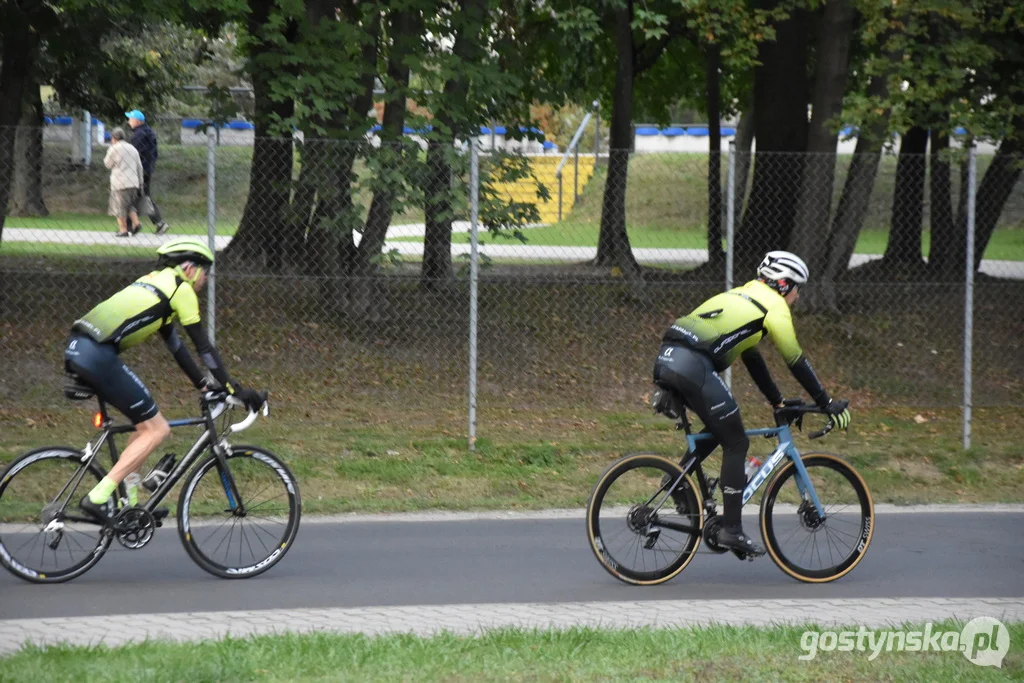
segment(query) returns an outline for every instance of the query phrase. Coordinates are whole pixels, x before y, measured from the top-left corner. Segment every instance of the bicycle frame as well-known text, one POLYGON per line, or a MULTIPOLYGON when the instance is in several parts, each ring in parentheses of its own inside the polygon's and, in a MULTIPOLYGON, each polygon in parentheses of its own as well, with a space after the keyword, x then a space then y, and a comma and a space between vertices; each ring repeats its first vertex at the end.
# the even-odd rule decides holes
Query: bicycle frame
MULTIPOLYGON (((810 499, 821 518, 825 517, 824 509, 811 482, 798 451, 793 444, 792 432, 789 425, 782 425, 772 428, 755 429, 744 431, 749 436, 775 437, 779 441, 777 448, 764 462, 745 488, 741 499, 744 506, 770 476, 785 456, 793 461, 796 472, 796 483, 801 497, 810 499)), ((699 441, 714 440, 713 435, 707 432, 691 434, 687 425, 686 435, 689 457, 685 459, 682 465, 683 473, 680 478, 695 469, 704 501, 710 500, 710 491, 701 464, 707 455, 700 459, 694 454, 699 441)), ((673 486, 678 485, 678 479, 673 486)))
MULTIPOLYGON (((226 453, 215 440, 217 433, 215 420, 227 406, 222 403, 223 409, 214 412, 204 405, 202 417, 168 420, 170 428, 190 426, 204 426, 205 430, 196 440, 187 453, 141 507, 152 514, 170 491, 200 457, 206 448, 210 447, 218 461, 218 469, 231 511, 236 515, 244 512, 239 503, 241 499, 235 482, 226 462, 226 453)), ((97 397, 101 418, 100 433, 89 441, 83 451, 82 466, 56 498, 62 497, 69 485, 74 492, 86 472, 106 442, 110 453, 112 464, 117 464, 119 453, 112 436, 136 431, 134 425, 114 425, 107 412, 105 402, 97 397)), ((65 519, 88 523, 95 523, 94 519, 66 513, 65 519)), ((118 495, 123 498, 128 497, 123 483, 118 485, 118 495)), ((104 473, 108 472, 98 463, 94 463, 104 473)))

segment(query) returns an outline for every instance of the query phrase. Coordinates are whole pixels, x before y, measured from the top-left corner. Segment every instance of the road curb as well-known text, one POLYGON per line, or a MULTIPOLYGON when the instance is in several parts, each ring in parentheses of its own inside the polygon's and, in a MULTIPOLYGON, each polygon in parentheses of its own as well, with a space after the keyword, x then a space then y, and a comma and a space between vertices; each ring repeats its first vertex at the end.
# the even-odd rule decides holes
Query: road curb
MULTIPOLYGON (((426 605, 387 607, 167 613, 143 615, 118 615, 66 618, 0 620, 0 653, 12 653, 29 643, 38 646, 62 644, 82 646, 104 645, 112 647, 149 640, 182 642, 273 634, 320 632, 378 634, 405 633, 428 636, 442 632, 470 635, 496 628, 565 629, 579 626, 619 629, 647 627, 660 628, 684 628, 726 624, 762 626, 815 624, 819 625, 879 628, 957 619, 965 621, 987 615, 1008 624, 1024 621, 1024 598, 950 599, 934 598, 878 599, 706 600, 663 600, 590 603, 557 603, 426 605)), ((794 653, 801 645, 794 640, 794 653)))

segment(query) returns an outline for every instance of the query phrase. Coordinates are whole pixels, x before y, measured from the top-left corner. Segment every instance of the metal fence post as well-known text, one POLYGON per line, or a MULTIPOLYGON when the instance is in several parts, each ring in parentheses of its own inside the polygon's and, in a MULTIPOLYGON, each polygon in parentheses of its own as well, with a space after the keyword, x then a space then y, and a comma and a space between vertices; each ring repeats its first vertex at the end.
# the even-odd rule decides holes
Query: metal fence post
MULTIPOLYGON (((736 150, 735 141, 730 141, 727 165, 726 212, 726 244, 725 267, 725 286, 727 291, 733 287, 734 249, 735 194, 736 150)), ((727 386, 731 389, 731 369, 726 369, 724 379, 727 386)))
POLYGON ((967 451, 971 446, 971 428, 973 392, 972 381, 973 321, 973 306, 975 275, 975 238, 976 160, 975 148, 972 142, 968 150, 967 234, 965 276, 965 296, 963 394, 963 448, 967 451))
POLYGON ((600 116, 598 110, 599 104, 599 100, 594 100, 592 104, 595 114, 595 128, 594 151, 594 163, 596 168, 598 161, 600 145, 600 116))
POLYGON ((577 145, 574 156, 574 206, 578 199, 578 190, 579 162, 579 146, 577 145))
MULTIPOLYGON (((216 146, 217 142, 214 130, 207 128, 207 232, 209 248, 216 253, 216 198, 215 194, 216 186, 216 146)), ((215 263, 209 269, 207 285, 207 330, 211 343, 215 343, 216 317, 215 295, 216 291, 215 263)))
POLYGON ((470 139, 471 155, 470 182, 470 279, 469 328, 469 385, 468 408, 468 445, 470 451, 475 451, 476 433, 477 383, 477 336, 478 314, 478 226, 479 204, 479 155, 475 141, 470 139))

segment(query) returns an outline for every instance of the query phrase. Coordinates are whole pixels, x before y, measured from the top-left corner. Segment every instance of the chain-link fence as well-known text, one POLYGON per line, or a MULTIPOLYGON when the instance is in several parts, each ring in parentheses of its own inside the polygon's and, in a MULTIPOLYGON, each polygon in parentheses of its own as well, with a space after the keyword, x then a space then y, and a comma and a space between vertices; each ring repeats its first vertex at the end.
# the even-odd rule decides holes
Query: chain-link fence
MULTIPOLYGON (((1024 294, 1024 192, 1017 181, 1021 159, 977 155, 975 184, 968 183, 967 155, 828 155, 636 153, 614 150, 599 157, 491 153, 480 139, 478 199, 478 268, 470 268, 472 155, 467 144, 431 141, 428 132, 385 143, 374 134, 359 142, 256 138, 252 144, 198 146, 159 129, 160 153, 148 192, 170 230, 158 236, 143 201, 138 235, 122 238, 108 209, 111 177, 103 163, 108 147, 93 140, 91 164, 72 157, 67 139, 51 139, 37 131, 18 131, 9 214, 2 235, 1 395, 7 407, 59 409, 62 349, 72 320, 147 270, 161 241, 188 233, 215 241, 218 264, 202 299, 206 319, 233 373, 249 383, 269 388, 303 418, 337 421, 419 420, 427 431, 457 436, 465 431, 472 336, 482 436, 489 420, 529 426, 549 415, 586 424, 587 412, 638 408, 649 388, 652 363, 665 327, 726 284, 749 281, 763 252, 784 243, 807 258, 813 275, 795 314, 800 342, 832 393, 873 405, 958 406, 965 400, 964 331, 973 330, 973 405, 1024 405, 1024 354, 1020 351, 1024 294), (975 230, 980 270, 973 284, 973 326, 965 325, 966 233, 975 230)), ((130 362, 167 404, 188 400, 187 389, 158 343, 133 351, 130 362)), ((776 355, 765 353, 784 391, 800 391, 776 355)), ((753 385, 741 371, 732 377, 741 399, 755 400, 753 385)))

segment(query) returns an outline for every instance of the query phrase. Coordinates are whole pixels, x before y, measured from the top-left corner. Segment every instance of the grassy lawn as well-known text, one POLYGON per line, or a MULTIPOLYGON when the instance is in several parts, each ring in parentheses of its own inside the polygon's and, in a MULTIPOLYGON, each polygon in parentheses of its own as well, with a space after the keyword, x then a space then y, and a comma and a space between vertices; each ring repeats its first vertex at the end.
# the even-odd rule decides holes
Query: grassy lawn
MULTIPOLYGON (((298 478, 306 513, 375 512, 438 510, 582 508, 601 471, 626 452, 653 450, 675 458, 682 457, 681 436, 669 421, 638 408, 632 412, 548 411, 542 413, 486 409, 480 415, 482 437, 475 452, 468 451, 463 416, 456 405, 448 409, 377 413, 369 407, 319 405, 318 417, 302 415, 310 409, 284 395, 272 400, 272 415, 232 442, 264 445, 282 457, 298 478)), ((960 449, 960 424, 956 410, 856 409, 850 432, 813 442, 798 434, 797 445, 803 452, 824 451, 844 454, 865 478, 877 503, 1024 502, 1024 458, 1018 446, 1024 439, 1024 419, 1013 409, 980 409, 975 414, 973 449, 965 453, 960 449)), ((31 448, 52 444, 83 445, 91 434, 88 408, 75 411, 0 410, 0 423, 5 435, 0 451, 0 466, 31 448)), ((196 436, 195 429, 181 429, 159 451, 183 454, 196 436)), ((744 405, 750 427, 768 424, 766 411, 744 405)), ((774 443, 756 438, 751 445, 751 455, 766 456, 774 443)), ((168 418, 192 414, 190 408, 163 402, 168 418)), ((716 473, 720 467, 720 455, 710 457, 707 468, 716 473)))
MULTIPOLYGON (((637 155, 631 160, 626 205, 631 241, 634 247, 699 248, 706 247, 706 158, 699 154, 670 153, 637 155)), ((93 150, 98 159, 90 169, 77 169, 66 166, 67 145, 47 144, 44 157, 44 196, 51 215, 46 218, 8 216, 8 227, 114 231, 114 220, 105 215, 108 190, 108 173, 102 165, 103 147, 93 150)), ((152 193, 175 234, 204 234, 206 230, 206 148, 162 145, 152 193)), ((527 230, 528 244, 560 246, 596 246, 606 171, 600 166, 568 216, 559 224, 527 230)), ((233 235, 248 196, 251 149, 244 147, 219 147, 217 154, 217 178, 218 234, 233 235)), ((856 251, 867 255, 883 253, 887 241, 896 163, 895 157, 885 156, 882 161, 856 251)), ((1014 192, 1010 197, 984 258, 1024 261, 1024 193, 1014 192)), ((422 209, 411 204, 403 207, 393 219, 395 225, 423 221, 422 209)), ((842 188, 850 156, 840 156, 835 185, 836 201, 842 188)), ((929 243, 929 203, 926 189, 923 238, 925 254, 929 243)), ((366 213, 370 196, 365 186, 356 188, 356 201, 366 213)), ((488 235, 484 240, 491 243, 519 243, 506 237, 488 235)), ((981 179, 991 157, 978 157, 978 174, 981 179)), ((364 161, 358 161, 356 170, 362 179, 368 174, 364 161)), ((455 242, 468 242, 468 234, 453 235, 455 242)), ((52 246, 39 245, 39 252, 52 253, 52 246)), ((954 176, 954 194, 958 184, 954 176)))
MULTIPOLYGON (((406 634, 377 636, 327 634, 261 636, 184 644, 152 642, 121 647, 31 647, 0 660, 0 679, 6 681, 101 680, 134 682, 139 680, 240 681, 315 681, 340 680, 381 681, 678 681, 682 680, 715 681, 760 680, 787 681, 1012 681, 1024 678, 1023 625, 1009 624, 1011 646, 1000 668, 976 666, 958 652, 882 652, 872 661, 869 652, 819 652, 811 661, 801 661, 803 626, 763 628, 716 626, 688 629, 607 630, 584 628, 557 630, 496 629, 474 637, 445 634, 425 638, 406 634)), ((933 623, 933 631, 961 631, 960 622, 933 623)), ((906 630, 924 630, 922 624, 906 630)))

